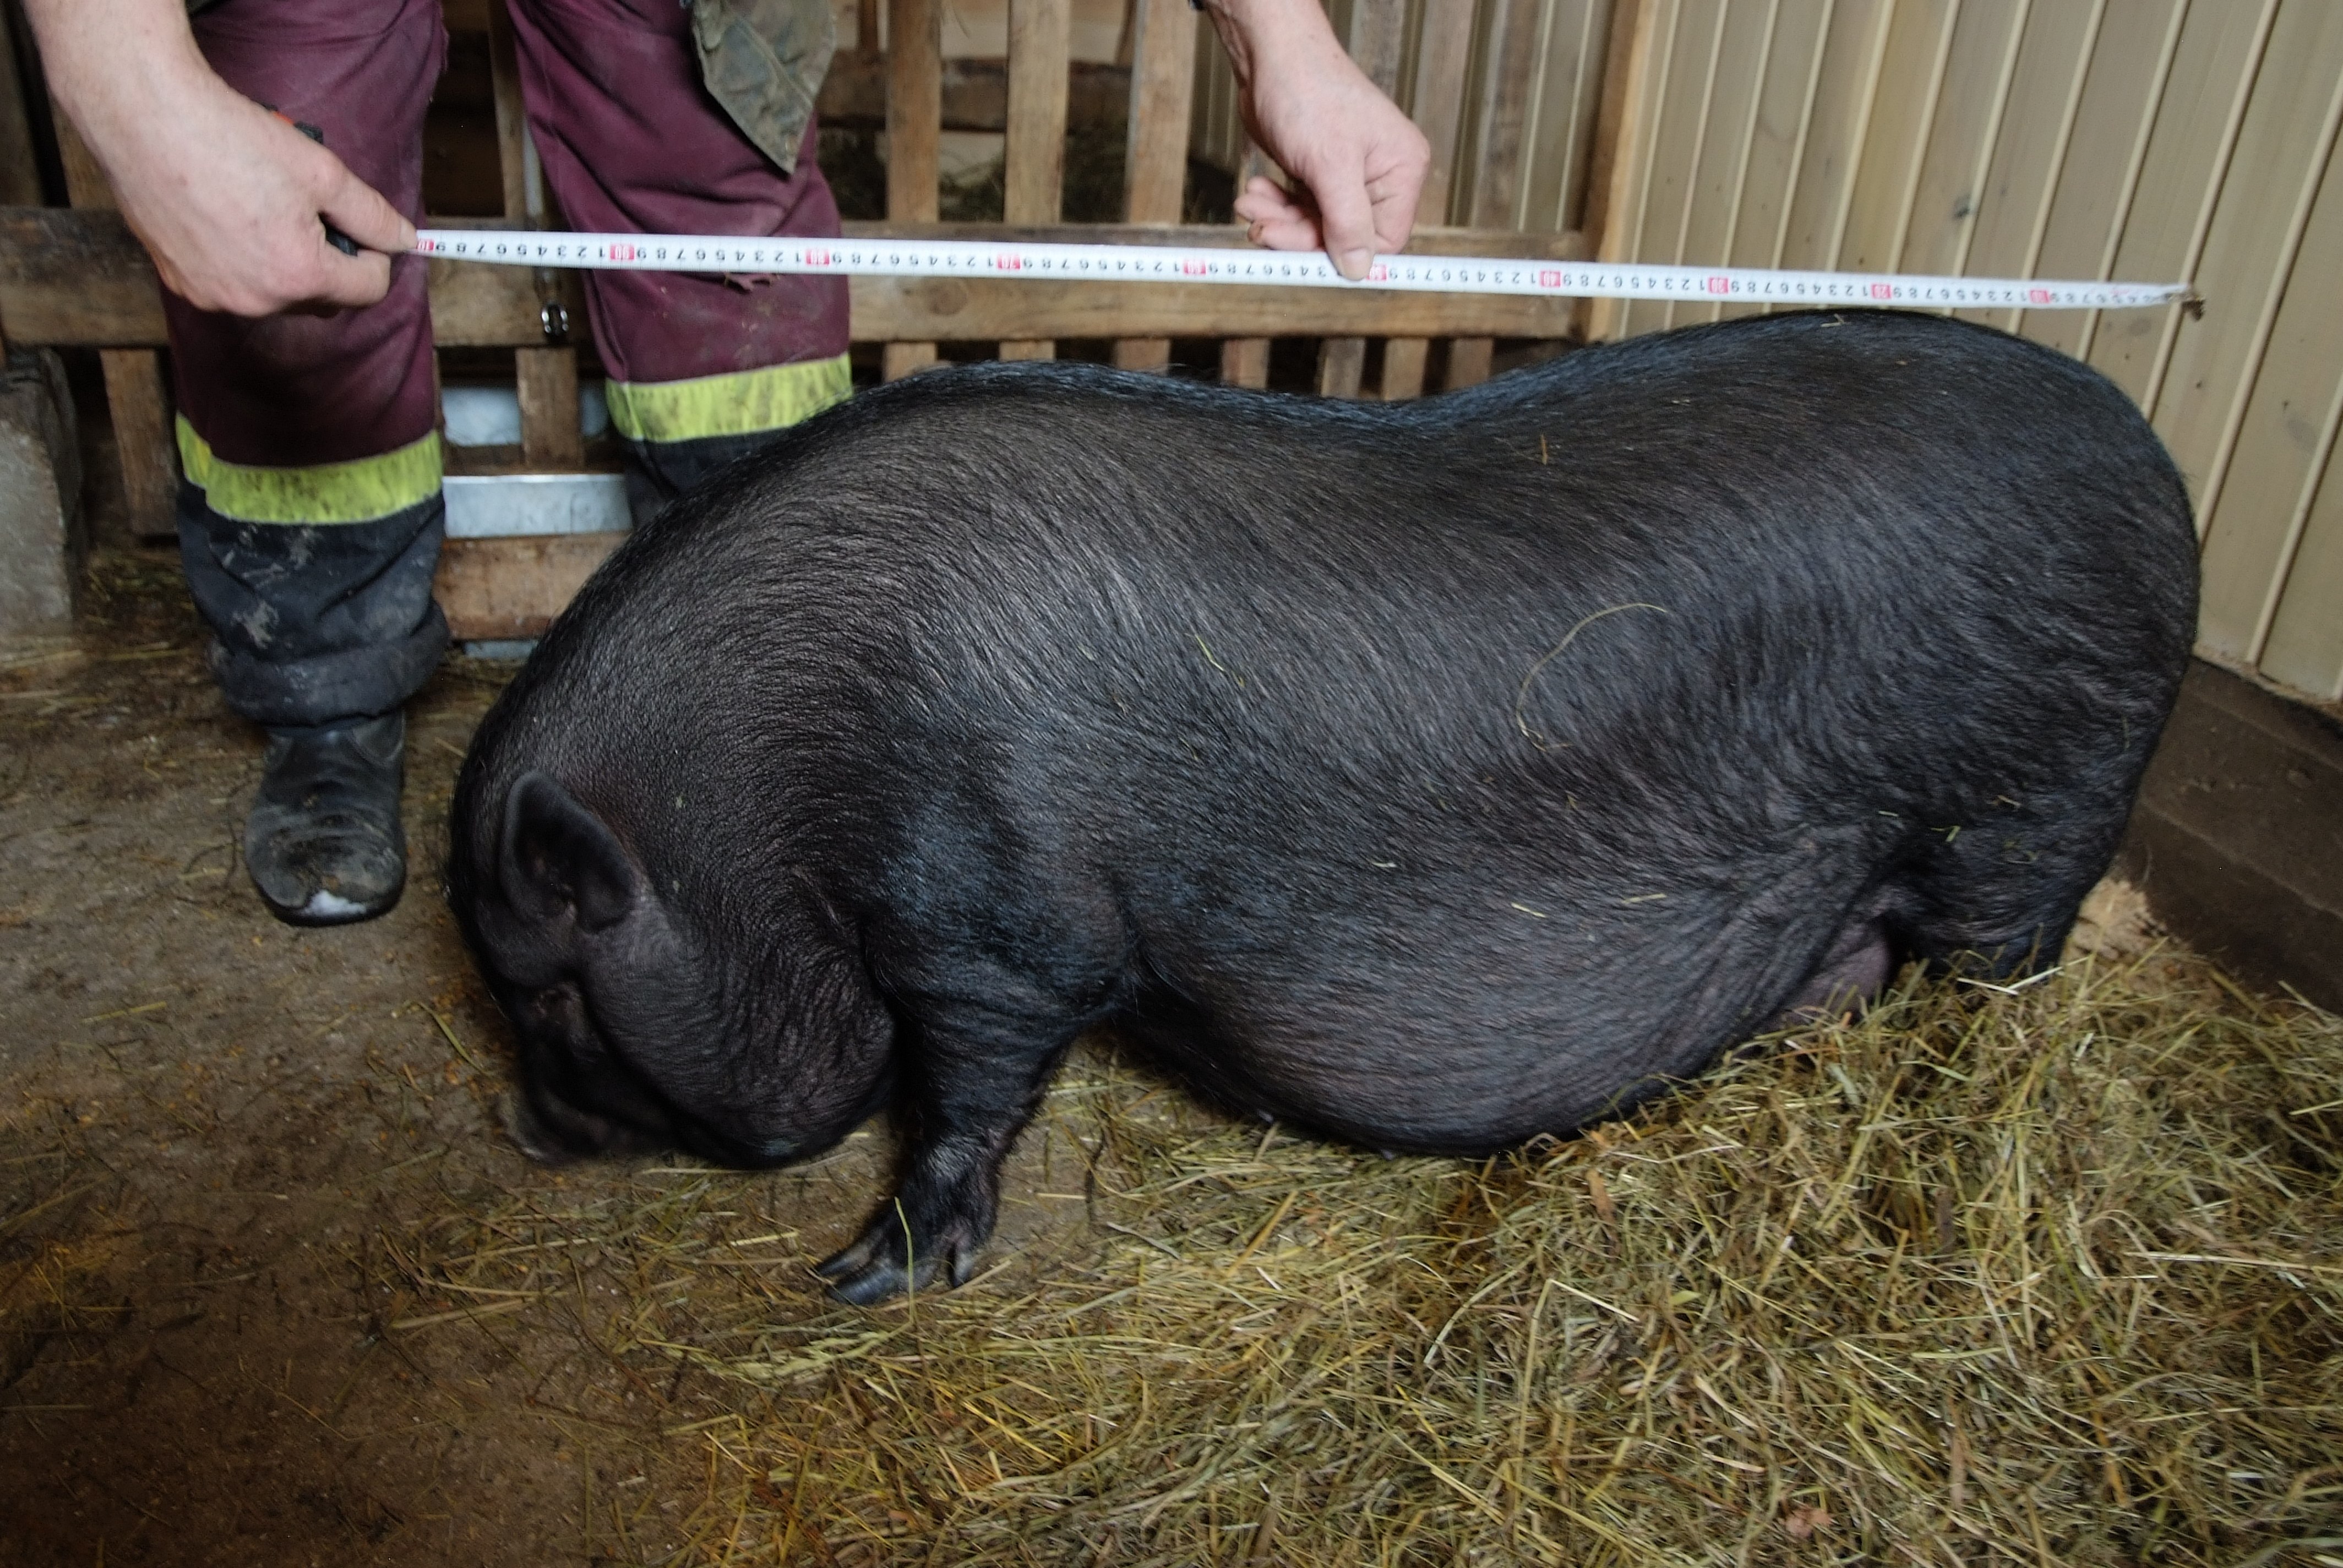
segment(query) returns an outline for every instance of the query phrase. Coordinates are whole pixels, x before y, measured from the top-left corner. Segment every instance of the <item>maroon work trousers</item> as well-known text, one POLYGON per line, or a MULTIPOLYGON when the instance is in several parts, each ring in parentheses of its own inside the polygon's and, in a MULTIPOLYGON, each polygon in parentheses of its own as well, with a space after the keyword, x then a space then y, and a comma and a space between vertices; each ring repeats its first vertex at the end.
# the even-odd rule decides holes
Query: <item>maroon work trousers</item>
MULTIPOLYGON (((794 174, 786 175, 743 136, 701 84, 689 8, 674 0, 509 0, 528 119, 548 185, 571 226, 592 231, 836 236, 837 207, 813 158, 811 126, 794 174)), ((166 296, 180 410, 221 460, 268 467, 313 466, 377 456, 421 439, 437 422, 424 261, 396 258, 390 294, 376 307, 322 318, 295 315, 255 321, 196 310, 166 296)), ((236 90, 324 133, 326 145, 405 214, 420 218, 423 117, 446 51, 439 0, 222 0, 194 17, 196 38, 212 67, 236 90)), ((691 275, 596 272, 586 279, 594 342, 611 377, 628 382, 666 382, 837 356, 847 347, 847 298, 843 279, 780 277, 746 282, 691 275)))

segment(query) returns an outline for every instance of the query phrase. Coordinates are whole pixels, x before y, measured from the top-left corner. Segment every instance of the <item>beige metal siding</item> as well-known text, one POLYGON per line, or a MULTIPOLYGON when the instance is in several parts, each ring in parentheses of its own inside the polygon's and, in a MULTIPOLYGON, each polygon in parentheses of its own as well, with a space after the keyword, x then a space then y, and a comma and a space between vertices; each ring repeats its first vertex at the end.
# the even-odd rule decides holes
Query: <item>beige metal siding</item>
MULTIPOLYGON (((2190 278, 2204 297, 2202 312, 1974 313, 2088 359, 2143 404, 2175 454, 2199 508, 2207 588, 2200 644, 2207 655, 2328 700, 2343 699, 2343 468, 2336 458, 2343 411, 2343 312, 2334 296, 2343 267, 2343 5, 2334 0, 1644 0, 1652 9, 1648 154, 1622 206, 1631 257, 1650 261, 1825 266, 1979 275, 2190 278)), ((1714 317, 1717 307, 1642 303, 1614 315, 1632 333, 1714 317)))

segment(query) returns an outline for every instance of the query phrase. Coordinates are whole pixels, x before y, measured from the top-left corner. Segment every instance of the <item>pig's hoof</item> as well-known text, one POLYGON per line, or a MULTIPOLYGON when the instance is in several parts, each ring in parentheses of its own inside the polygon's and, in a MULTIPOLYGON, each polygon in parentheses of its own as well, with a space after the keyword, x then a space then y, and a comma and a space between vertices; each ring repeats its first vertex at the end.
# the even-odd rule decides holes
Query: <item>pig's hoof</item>
POLYGON ((874 1221, 856 1242, 816 1266, 816 1272, 830 1282, 830 1296, 849 1304, 867 1307, 909 1290, 928 1288, 948 1263, 948 1282, 957 1287, 974 1274, 978 1245, 969 1239, 949 1236, 939 1238, 932 1247, 916 1250, 915 1261, 907 1258, 907 1239, 900 1218, 890 1211, 874 1221))

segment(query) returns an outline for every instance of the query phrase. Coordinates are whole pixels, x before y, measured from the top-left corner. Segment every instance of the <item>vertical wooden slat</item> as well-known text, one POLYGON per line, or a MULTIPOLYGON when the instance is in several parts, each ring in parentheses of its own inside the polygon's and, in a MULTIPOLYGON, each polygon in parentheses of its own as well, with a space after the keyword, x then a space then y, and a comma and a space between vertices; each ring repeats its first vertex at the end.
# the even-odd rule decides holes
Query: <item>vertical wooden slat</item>
POLYGON ((9 18, 0 17, 0 203, 17 206, 41 206, 45 201, 33 134, 32 113, 17 67, 9 18))
POLYGON ((1268 383, 1271 340, 1264 338, 1230 338, 1222 342, 1220 378, 1224 384, 1254 388, 1265 387, 1268 383))
POLYGON ((504 0, 489 0, 488 6, 492 89, 505 215, 508 222, 525 224, 528 206, 526 176, 528 128, 518 75, 516 41, 504 0))
MULTIPOLYGON (((1604 94, 1590 164, 1589 194, 1582 222, 1596 259, 1606 262, 1632 260, 1642 226, 1655 126, 1667 65, 1666 50, 1674 30, 1676 0, 1620 0, 1605 65, 1604 94)), ((1580 311, 1585 337, 1597 342, 1620 336, 1626 322, 1625 303, 1614 298, 1586 301, 1580 311)))
MULTIPOLYGON (((1535 45, 1542 19, 1539 0, 1484 0, 1492 13, 1483 72, 1484 91, 1478 108, 1473 142, 1476 160, 1471 199, 1471 224, 1481 227, 1511 228, 1518 226, 1527 126, 1532 114, 1531 95, 1538 61, 1535 45)), ((1493 344, 1489 338, 1458 338, 1450 344, 1445 386, 1452 389, 1480 383, 1490 374, 1493 344)))
MULTIPOLYGON (((1347 46, 1353 59, 1381 92, 1395 96, 1405 43, 1404 29, 1406 0, 1351 0, 1347 46)), ((1316 391, 1322 396, 1357 397, 1362 390, 1367 347, 1365 337, 1330 337, 1322 342, 1316 377, 1316 391)))
MULTIPOLYGON (((533 467, 557 470, 579 468, 584 457, 578 407, 578 377, 576 350, 565 345, 516 349, 516 375, 524 462, 533 467)), ((504 0, 491 0, 488 8, 491 77, 506 221, 522 228, 544 226, 542 183, 530 177, 533 158, 518 73, 517 47, 504 0)))
POLYGON ((1799 268, 1827 269, 1835 267, 1847 222, 1857 167, 1880 87, 1894 0, 1836 0, 1824 44, 1804 152, 1801 156, 1776 265, 1799 268))
MULTIPOLYGON (((888 0, 888 114, 887 207, 889 219, 900 222, 933 222, 939 216, 941 96, 940 7, 937 0, 888 0)), ((935 342, 888 343, 882 350, 882 375, 891 381, 936 362, 935 342)))
MULTIPOLYGON (((1011 224, 1055 224, 1062 215, 1062 184, 1069 89, 1071 11, 1070 0, 1010 0, 1008 111, 1004 152, 1004 216, 1011 224)), ((1004 340, 999 351, 1003 359, 1053 357, 1054 343, 1043 340, 1004 340)))
POLYGON ((1986 195, 1984 184, 2009 95, 2032 0, 1964 0, 1956 26, 1937 106, 1914 194, 1913 212, 1896 265, 1905 270, 1931 275, 1961 274, 1977 227, 1976 215, 1986 195))
MULTIPOLYGON (((2251 387, 2227 449, 2204 483, 2202 629, 2204 645, 2217 656, 2250 665, 2264 658, 2323 472, 2331 457, 2336 408, 2343 406, 2343 311, 2336 308, 2333 287, 2343 265, 2343 167, 2331 126, 2311 161, 2312 182, 2318 187, 2298 241, 2284 269, 2283 297, 2246 373, 2251 387)), ((2343 79, 2343 39, 2337 40, 2335 75, 2343 79)), ((2343 620, 2343 598, 2329 598, 2328 613, 2343 620)))
MULTIPOLYGON (((1471 54, 1473 0, 1425 0, 1412 92, 1413 117, 1430 145, 1430 163, 1418 206, 1418 222, 1428 225, 1446 224, 1463 117, 1463 100, 1471 54)), ((1386 401, 1412 397, 1423 392, 1430 342, 1421 338, 1393 338, 1385 342, 1381 394, 1386 401)))
MULTIPOLYGON (((2278 14, 2278 0, 2239 1, 2224 5, 2189 5, 2167 86, 2157 106, 2136 199, 2127 218, 2113 266, 2115 276, 2194 278, 2278 14)), ((2161 312, 2136 310, 2107 314, 2095 331, 2087 360, 2145 407, 2154 407, 2183 312, 2177 306, 2161 312)))
MULTIPOLYGON (((1967 272, 1986 276, 2032 276, 2046 234, 2050 209, 2077 119, 2090 61, 2107 8, 2107 0, 2079 0, 2073 4, 2036 5, 2026 20, 2009 87, 2009 101, 1993 147, 1965 264, 1967 272)), ((1958 316, 2016 330, 2018 311, 1956 312, 1958 316)))
MULTIPOLYGON (((166 536, 175 530, 179 475, 173 413, 158 352, 144 349, 105 349, 98 355, 122 475, 127 526, 135 537, 166 536)), ((103 171, 66 118, 60 113, 52 115, 70 202, 76 207, 115 207, 116 200, 103 171)))
MULTIPOLYGON (((1182 216, 1194 73, 1197 15, 1186 0, 1135 0, 1131 101, 1126 152, 1128 221, 1134 223, 1176 223, 1182 216)), ((1158 370, 1169 368, 1170 339, 1118 339, 1113 351, 1115 365, 1126 368, 1158 370)))
POLYGON ((526 347, 516 351, 517 387, 519 404, 523 461, 531 467, 559 470, 581 467, 584 456, 579 417, 578 358, 573 347, 526 347))

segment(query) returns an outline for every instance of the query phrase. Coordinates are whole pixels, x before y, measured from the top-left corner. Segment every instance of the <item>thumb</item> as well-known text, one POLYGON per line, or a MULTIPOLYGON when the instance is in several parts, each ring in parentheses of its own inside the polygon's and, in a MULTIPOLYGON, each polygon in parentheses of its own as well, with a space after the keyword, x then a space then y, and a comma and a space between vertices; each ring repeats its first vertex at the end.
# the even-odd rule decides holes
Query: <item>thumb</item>
POLYGON ((338 176, 318 198, 320 216, 365 248, 394 256, 411 251, 417 240, 413 225, 372 187, 337 164, 338 176))
POLYGON ((1327 252, 1340 273, 1354 281, 1366 277, 1374 254, 1376 236, 1373 210, 1361 167, 1346 160, 1338 173, 1309 181, 1327 252))

